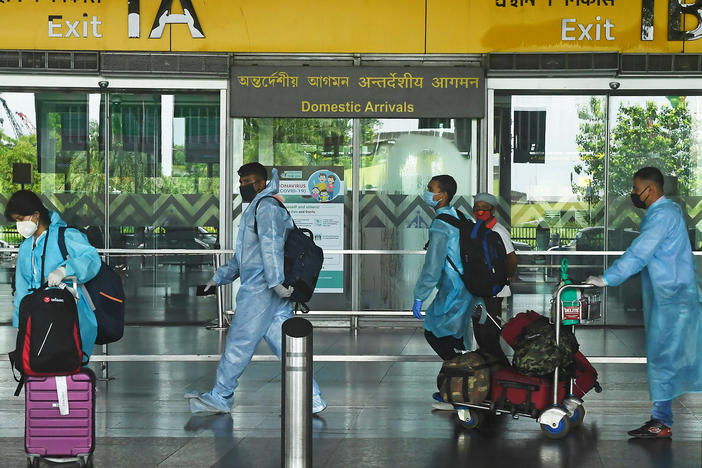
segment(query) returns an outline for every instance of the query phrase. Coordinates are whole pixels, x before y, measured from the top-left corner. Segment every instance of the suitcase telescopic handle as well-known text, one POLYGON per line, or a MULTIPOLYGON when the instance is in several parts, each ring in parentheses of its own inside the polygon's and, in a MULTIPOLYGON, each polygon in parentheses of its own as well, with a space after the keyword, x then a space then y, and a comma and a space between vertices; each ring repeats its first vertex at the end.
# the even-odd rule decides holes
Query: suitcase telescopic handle
POLYGON ((75 276, 66 276, 63 280, 60 287, 62 287, 68 289, 75 298, 77 302, 78 298, 79 300, 78 292, 78 288, 77 277, 75 276), (66 285, 66 281, 72 281, 73 287, 71 288, 70 286, 66 285))

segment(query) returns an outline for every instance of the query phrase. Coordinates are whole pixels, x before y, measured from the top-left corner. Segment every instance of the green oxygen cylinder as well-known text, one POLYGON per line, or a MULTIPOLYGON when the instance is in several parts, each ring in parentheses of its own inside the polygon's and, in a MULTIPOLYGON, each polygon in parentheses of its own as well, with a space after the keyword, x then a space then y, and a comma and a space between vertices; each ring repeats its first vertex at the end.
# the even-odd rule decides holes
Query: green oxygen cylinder
MULTIPOLYGON (((580 290, 572 288, 561 292, 560 300, 561 302, 562 321, 563 325, 577 325, 580 321, 580 305, 579 301, 580 297, 580 290)), ((572 284, 572 280, 569 280, 567 272, 568 266, 568 262, 567 258, 564 258, 561 263, 561 279, 563 284, 572 284)))

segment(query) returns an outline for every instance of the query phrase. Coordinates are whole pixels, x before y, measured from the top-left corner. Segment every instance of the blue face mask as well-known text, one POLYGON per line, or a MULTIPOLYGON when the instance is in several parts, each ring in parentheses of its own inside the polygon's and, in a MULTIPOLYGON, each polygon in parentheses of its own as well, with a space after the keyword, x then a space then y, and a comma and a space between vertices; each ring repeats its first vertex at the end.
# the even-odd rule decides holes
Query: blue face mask
POLYGON ((423 199, 428 205, 432 207, 436 207, 439 201, 438 200, 434 200, 433 198, 436 194, 432 192, 428 191, 425 191, 423 195, 423 199))

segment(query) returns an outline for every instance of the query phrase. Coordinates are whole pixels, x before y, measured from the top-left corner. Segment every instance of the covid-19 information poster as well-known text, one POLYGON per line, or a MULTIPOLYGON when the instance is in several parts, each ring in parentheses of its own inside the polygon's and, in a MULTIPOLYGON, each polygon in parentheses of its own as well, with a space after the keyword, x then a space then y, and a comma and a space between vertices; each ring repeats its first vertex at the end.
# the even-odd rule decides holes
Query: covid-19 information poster
POLYGON ((315 243, 325 251, 324 261, 315 292, 320 293, 343 293, 343 273, 344 267, 343 254, 326 254, 327 250, 342 250, 344 246, 344 166, 277 166, 280 181, 279 195, 298 227, 309 229, 313 233, 315 243))

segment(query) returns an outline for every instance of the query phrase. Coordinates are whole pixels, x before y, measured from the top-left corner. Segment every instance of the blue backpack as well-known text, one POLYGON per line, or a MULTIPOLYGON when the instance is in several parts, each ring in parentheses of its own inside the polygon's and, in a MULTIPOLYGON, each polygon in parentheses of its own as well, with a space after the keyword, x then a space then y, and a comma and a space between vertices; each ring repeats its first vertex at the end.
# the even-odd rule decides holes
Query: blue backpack
MULTIPOLYGON (((120 276, 108 265, 103 260, 99 271, 95 277, 84 284, 83 292, 89 305, 95 314, 97 322, 97 333, 96 344, 105 344, 117 341, 123 336, 124 326, 124 304, 125 296, 120 276)), ((67 227, 63 226, 59 228, 58 240, 59 248, 65 261, 69 257, 65 241, 65 231, 67 227)))

